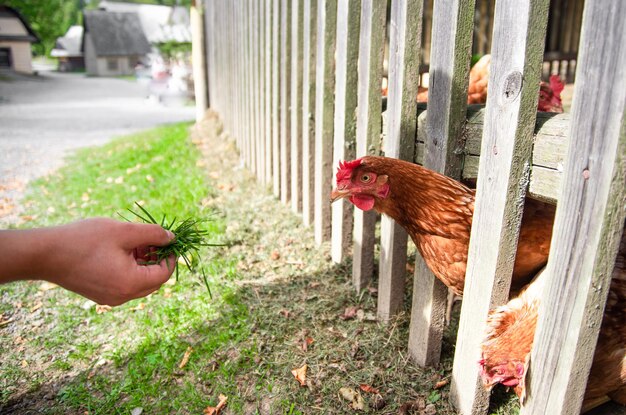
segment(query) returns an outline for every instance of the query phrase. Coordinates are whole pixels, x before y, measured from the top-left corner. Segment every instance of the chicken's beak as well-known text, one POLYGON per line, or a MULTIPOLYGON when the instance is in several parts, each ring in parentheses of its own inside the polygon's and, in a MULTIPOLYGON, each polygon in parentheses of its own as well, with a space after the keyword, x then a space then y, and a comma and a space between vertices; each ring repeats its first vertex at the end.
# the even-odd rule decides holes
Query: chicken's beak
POLYGON ((346 189, 341 190, 341 189, 336 188, 338 189, 334 189, 331 193, 330 199, 331 203, 335 202, 337 200, 344 198, 349 197, 351 194, 350 190, 346 189))

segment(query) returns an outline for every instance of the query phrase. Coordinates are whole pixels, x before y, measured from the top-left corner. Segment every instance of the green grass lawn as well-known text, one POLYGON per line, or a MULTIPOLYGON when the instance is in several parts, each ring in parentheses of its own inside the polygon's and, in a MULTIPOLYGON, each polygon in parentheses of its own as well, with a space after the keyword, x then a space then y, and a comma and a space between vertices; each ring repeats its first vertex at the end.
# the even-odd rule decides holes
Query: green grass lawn
MULTIPOLYGON (((178 283, 166 285, 148 298, 134 301, 105 313, 97 314, 95 305, 78 296, 60 289, 42 291, 38 282, 17 283, 0 287, 0 313, 26 326, 5 328, 0 346, 0 403, 4 403, 16 392, 35 390, 57 375, 72 373, 74 377, 55 391, 56 404, 48 411, 62 414, 69 410, 87 409, 90 413, 129 413, 133 408, 142 407, 150 413, 168 413, 180 410, 199 413, 211 400, 182 378, 178 372, 192 370, 197 366, 193 355, 210 354, 219 346, 247 335, 247 326, 238 322, 245 321, 246 309, 234 301, 227 277, 233 275, 233 262, 206 250, 202 263, 208 271, 213 295, 212 300, 199 276, 182 271, 178 283), (181 370, 178 366, 187 348, 193 344, 194 351, 188 365, 181 370), (204 331, 209 320, 218 332, 208 337, 204 331), (29 354, 24 344, 37 346, 29 354), (196 345, 199 340, 189 336, 202 336, 202 344, 196 345)), ((49 177, 34 183, 25 201, 24 227, 53 225, 93 216, 119 217, 136 202, 141 203, 159 218, 165 212, 168 216, 208 218, 209 239, 219 243, 223 238, 224 227, 218 212, 202 207, 202 201, 211 195, 203 170, 197 164, 199 153, 189 140, 189 124, 183 123, 163 127, 119 139, 103 147, 83 150, 70 159, 66 167, 49 177)))
MULTIPOLYGON (((183 270, 177 283, 174 278, 154 294, 99 314, 94 304, 77 295, 33 281, 0 286, 0 413, 90 414, 128 414, 140 407, 144 414, 201 414, 206 407, 217 405, 221 393, 229 398, 223 414, 303 414, 316 413, 427 414, 452 415, 448 397, 458 309, 444 339, 441 364, 423 369, 412 363, 407 350, 411 277, 407 272, 406 309, 386 324, 376 321, 376 281, 367 289, 357 293, 351 285, 351 263, 331 264, 328 245, 317 246, 310 229, 303 227, 301 218, 280 202, 245 169, 240 168, 238 155, 214 118, 210 118, 189 137, 189 124, 170 125, 119 139, 106 146, 79 151, 59 172, 32 185, 25 203, 24 227, 51 225, 91 216, 115 217, 138 201, 156 216, 209 218, 210 241, 227 243, 224 247, 204 248, 198 262, 208 273, 212 299, 200 277, 183 270), (348 388, 362 397, 363 409, 358 411, 341 394, 348 388), (291 371, 307 364, 305 387, 298 384, 291 371), (366 384, 378 390, 378 395, 359 388, 366 384)), ((489 413, 501 415, 517 414, 517 400, 505 394, 489 413)))

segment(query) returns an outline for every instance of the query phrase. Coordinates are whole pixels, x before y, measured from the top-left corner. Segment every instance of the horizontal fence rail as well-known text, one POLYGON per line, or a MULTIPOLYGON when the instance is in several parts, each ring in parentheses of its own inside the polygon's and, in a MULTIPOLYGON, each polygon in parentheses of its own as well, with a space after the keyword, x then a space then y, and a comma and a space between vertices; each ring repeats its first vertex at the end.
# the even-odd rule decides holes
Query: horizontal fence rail
MULTIPOLYGON (((489 311, 508 300, 525 199, 532 198, 552 205, 559 203, 547 271, 550 281, 543 298, 538 330, 529 368, 529 397, 522 414, 562 414, 579 412, 598 334, 599 323, 624 222, 625 162, 624 128, 626 83, 623 17, 626 13, 622 0, 595 2, 548 0, 456 0, 445 2, 426 0, 204 0, 206 71, 210 108, 220 114, 226 134, 234 139, 243 163, 274 196, 300 216, 319 244, 327 246, 335 263, 352 259, 352 281, 359 292, 378 280, 378 318, 384 323, 404 308, 408 233, 387 215, 380 217, 379 239, 376 232, 377 213, 358 210, 347 200, 329 203, 338 162, 368 155, 383 155, 416 163, 476 188, 464 292, 451 381, 450 398, 460 414, 486 414, 490 395, 482 386, 478 364, 489 311), (574 80, 574 68, 578 73, 572 114, 537 113, 540 80, 553 72, 574 80), (468 105, 467 98, 472 53, 491 54, 486 105, 468 105), (428 104, 416 102, 424 69, 428 69, 428 104), (590 247, 572 238, 572 231, 591 236, 590 247), (387 78, 387 95, 383 98, 383 78, 387 78)), ((408 349, 416 365, 427 366, 439 364, 448 289, 416 254, 408 349)))

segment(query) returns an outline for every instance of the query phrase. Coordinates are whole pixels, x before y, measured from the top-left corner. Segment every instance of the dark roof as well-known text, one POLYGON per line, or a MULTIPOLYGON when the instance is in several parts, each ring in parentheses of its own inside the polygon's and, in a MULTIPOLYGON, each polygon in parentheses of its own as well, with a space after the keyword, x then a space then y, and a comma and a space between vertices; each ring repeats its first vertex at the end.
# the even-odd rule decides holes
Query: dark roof
POLYGON ((84 31, 85 35, 90 34, 95 50, 97 55, 104 56, 137 55, 143 55, 151 52, 151 47, 144 33, 138 17, 136 13, 122 13, 110 12, 99 10, 90 10, 84 12, 84 31))
POLYGON ((0 17, 16 17, 21 21, 28 33, 28 35, 19 36, 7 35, 0 35, 0 40, 10 40, 27 41, 31 42, 36 43, 40 42, 40 39, 32 29, 28 23, 19 12, 15 9, 11 7, 7 6, 0 6, 0 17))

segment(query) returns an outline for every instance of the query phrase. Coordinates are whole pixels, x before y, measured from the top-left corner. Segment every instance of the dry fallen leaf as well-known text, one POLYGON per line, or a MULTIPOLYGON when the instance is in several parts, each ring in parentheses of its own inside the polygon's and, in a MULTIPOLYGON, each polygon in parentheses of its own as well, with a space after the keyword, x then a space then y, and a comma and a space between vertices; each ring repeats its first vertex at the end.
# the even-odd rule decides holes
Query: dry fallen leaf
POLYGON ((101 305, 97 304, 95 308, 97 314, 102 314, 108 312, 112 310, 112 307, 108 305, 101 305))
POLYGON ((314 341, 314 339, 310 337, 307 337, 303 339, 301 347, 304 352, 305 352, 308 350, 308 346, 312 344, 314 341))
POLYGON ((132 311, 139 311, 144 309, 145 307, 145 303, 141 302, 138 305, 130 309, 132 311))
POLYGON ((41 291, 48 291, 54 289, 58 287, 58 285, 53 283, 47 282, 42 282, 44 283, 40 284, 39 289, 41 291))
POLYGON ((299 368, 293 369, 291 372, 294 376, 301 386, 306 386, 306 374, 308 367, 306 364, 299 368))
POLYGON ((270 256, 272 260, 276 260, 280 259, 281 256, 279 252, 277 251, 273 251, 270 256))
POLYGON ((217 406, 215 407, 210 407, 210 406, 204 409, 203 414, 206 415, 218 415, 227 403, 227 399, 228 399, 225 395, 221 394, 219 396, 219 401, 217 406))
POLYGON ((353 306, 346 308, 343 315, 340 316, 341 319, 346 320, 352 319, 356 317, 359 309, 360 308, 353 306))
POLYGON ((290 311, 285 309, 283 309, 279 311, 279 314, 284 317, 287 318, 291 317, 290 316, 290 311))
POLYGON ((443 387, 449 383, 449 379, 444 379, 440 381, 439 381, 435 384, 434 389, 439 389, 443 387))
POLYGON ((191 346, 189 346, 185 352, 183 357, 179 365, 179 369, 183 369, 187 364, 189 360, 191 354, 193 350, 191 346))
POLYGON ((350 407, 355 410, 364 410, 364 401, 359 391, 352 388, 342 387, 344 388, 340 388, 339 392, 342 397, 350 402, 350 407))
POLYGON ((29 311, 32 313, 39 309, 43 306, 42 302, 38 301, 35 305, 31 307, 29 311))
POLYGON ((378 389, 375 388, 370 385, 366 384, 360 384, 359 386, 362 391, 373 394, 378 394, 380 393, 378 389))

